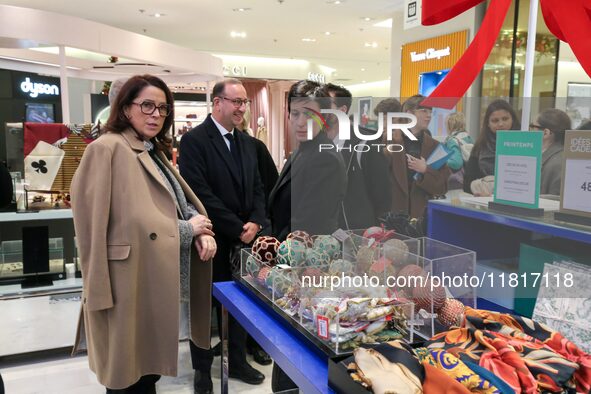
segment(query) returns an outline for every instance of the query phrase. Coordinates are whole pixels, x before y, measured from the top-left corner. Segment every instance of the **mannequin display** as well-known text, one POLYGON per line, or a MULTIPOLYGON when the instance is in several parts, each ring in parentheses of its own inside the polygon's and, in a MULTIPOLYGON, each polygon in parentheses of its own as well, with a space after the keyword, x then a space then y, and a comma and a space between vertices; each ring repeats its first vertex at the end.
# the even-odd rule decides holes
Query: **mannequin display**
POLYGON ((268 137, 267 130, 265 126, 265 121, 264 117, 260 116, 257 120, 257 124, 258 126, 256 134, 256 138, 260 140, 265 143, 266 146, 268 142, 268 137))

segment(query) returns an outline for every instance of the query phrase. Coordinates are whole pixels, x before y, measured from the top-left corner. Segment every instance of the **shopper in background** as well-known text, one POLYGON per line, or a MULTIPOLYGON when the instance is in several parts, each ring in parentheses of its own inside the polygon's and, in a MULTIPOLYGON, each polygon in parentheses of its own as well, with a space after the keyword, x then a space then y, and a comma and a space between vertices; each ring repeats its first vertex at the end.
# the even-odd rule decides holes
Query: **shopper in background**
POLYGON ((571 129, 571 120, 567 114, 563 111, 558 109, 546 109, 541 112, 530 126, 530 130, 543 132, 541 173, 540 194, 545 194, 560 195, 561 187, 563 156, 565 131, 571 129))
MULTIPOLYGON (((374 147, 369 146, 368 141, 358 138, 353 130, 353 124, 351 124, 351 140, 341 140, 339 136, 339 127, 335 117, 327 117, 332 120, 326 132, 328 136, 339 149, 344 161, 347 177, 347 191, 339 213, 339 224, 342 229, 363 229, 373 226, 379 225, 379 218, 390 210, 391 198, 391 186, 387 161, 383 153, 374 147)), ((331 108, 340 110, 347 115, 352 103, 352 94, 344 87, 330 83, 325 85, 331 100, 331 108)), ((375 134, 374 130, 368 130, 360 126, 358 130, 362 133, 375 134)))
POLYGON ((449 114, 446 120, 448 135, 444 143, 450 154, 447 165, 453 173, 448 180, 448 190, 459 189, 463 189, 464 165, 468 160, 472 150, 474 143, 472 139, 466 130, 465 118, 462 113, 457 112, 449 114))
MULTIPOLYGON (((339 211, 346 192, 346 181, 345 166, 341 155, 332 149, 319 150, 320 145, 329 146, 332 142, 318 123, 313 122, 313 138, 308 141, 307 132, 308 119, 314 116, 312 111, 319 113, 322 108, 329 108, 328 91, 319 84, 311 81, 304 80, 293 84, 288 93, 289 133, 294 135, 299 145, 288 158, 270 195, 268 206, 272 227, 272 234, 282 242, 291 231, 302 230, 312 235, 332 234, 338 227, 339 211)), ((293 381, 275 364, 273 369, 272 388, 274 392, 297 388, 293 381)))
MULTIPOLYGON (((212 90, 213 104, 213 112, 198 126, 183 136, 180 143, 179 169, 181 174, 202 201, 215 226, 216 238, 219 249, 214 260, 213 282, 232 280, 231 254, 243 245, 252 243, 259 231, 266 225, 264 192, 257 167, 256 149, 252 139, 244 133, 237 131, 241 126, 245 111, 250 101, 240 80, 234 79, 227 79, 216 84, 212 90)), ((234 318, 229 316, 229 376, 251 384, 263 383, 264 375, 247 363, 245 347, 246 343, 246 332, 234 318)), ((203 350, 190 343, 193 366, 195 370, 194 388, 196 393, 212 393, 211 367, 214 355, 212 350, 203 350)), ((221 327, 221 305, 216 301, 218 321, 218 327, 221 327)))
POLYGON ((72 208, 83 279, 82 308, 74 352, 87 345, 90 368, 95 372, 100 383, 107 387, 107 393, 155 393, 155 384, 161 375, 175 376, 177 372, 180 306, 181 299, 189 299, 191 328, 190 337, 198 346, 208 347, 210 342, 211 260, 216 250, 211 224, 201 203, 162 154, 170 143, 167 133, 174 119, 172 94, 164 82, 155 76, 144 75, 131 77, 121 89, 106 127, 107 132, 88 146, 72 181, 72 208))
POLYGON ((127 77, 123 77, 115 80, 111 83, 108 96, 109 104, 112 108, 115 104, 115 100, 117 97, 122 87, 126 82, 128 79, 127 77))
POLYGON ((421 106, 422 101, 425 99, 425 96, 418 94, 409 98, 403 103, 402 108, 402 112, 406 112, 415 115, 417 119, 417 123, 411 130, 412 134, 418 135, 422 133, 428 134, 430 137, 432 134, 428 127, 432 117, 432 108, 428 107, 421 106))
POLYGON ((469 159, 465 167, 464 180, 464 184, 463 188, 465 192, 481 196, 488 196, 492 195, 494 184, 495 161, 496 145, 496 133, 500 130, 520 130, 519 121, 515 111, 509 103, 501 99, 497 99, 488 106, 484 117, 481 131, 473 148, 469 159))
MULTIPOLYGON (((385 155, 389 160, 389 164, 392 186, 392 201, 391 210, 395 213, 402 213, 407 214, 412 218, 420 218, 424 216, 424 211, 428 200, 435 196, 446 194, 447 188, 447 182, 450 172, 446 165, 436 170, 427 165, 426 160, 439 144, 436 140, 432 138, 426 129, 419 126, 425 124, 430 116, 430 111, 423 111, 417 99, 423 96, 414 96, 412 103, 408 104, 405 108, 412 108, 404 112, 418 114, 417 119, 422 115, 422 120, 417 122, 417 127, 410 129, 413 134, 418 140, 412 141, 399 130, 394 130, 392 143, 402 145, 405 149, 397 153, 386 150, 385 155)), ((401 107, 398 100, 391 98, 378 103, 374 111, 377 116, 381 113, 385 116, 389 112, 400 112, 401 107)))

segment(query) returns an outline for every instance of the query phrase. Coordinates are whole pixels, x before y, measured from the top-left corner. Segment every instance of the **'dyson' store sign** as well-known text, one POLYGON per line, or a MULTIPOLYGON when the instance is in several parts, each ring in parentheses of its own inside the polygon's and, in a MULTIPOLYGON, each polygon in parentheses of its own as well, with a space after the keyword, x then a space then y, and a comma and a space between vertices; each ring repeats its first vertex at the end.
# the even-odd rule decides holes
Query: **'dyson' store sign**
POLYGON ((44 76, 36 74, 12 71, 12 97, 17 98, 22 98, 34 101, 55 101, 60 99, 60 78, 44 76))

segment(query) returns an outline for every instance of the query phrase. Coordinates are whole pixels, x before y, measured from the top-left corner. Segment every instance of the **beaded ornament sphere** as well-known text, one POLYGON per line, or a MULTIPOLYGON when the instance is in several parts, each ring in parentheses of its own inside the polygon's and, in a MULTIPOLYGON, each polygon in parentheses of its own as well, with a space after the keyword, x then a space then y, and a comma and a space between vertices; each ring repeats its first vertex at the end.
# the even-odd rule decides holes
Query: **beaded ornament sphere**
POLYGON ((361 246, 358 251, 356 256, 357 264, 358 262, 356 271, 359 273, 368 272, 370 268, 378 256, 378 252, 376 248, 365 246, 361 246))
POLYGON ((397 276, 397 280, 398 284, 403 285, 398 287, 402 290, 407 290, 410 294, 415 284, 420 284, 420 278, 414 279, 412 277, 426 277, 426 273, 419 265, 411 264, 404 267, 398 272, 397 276))
POLYGON ((397 239, 391 239, 384 242, 383 247, 383 252, 384 256, 395 264, 395 265, 400 264, 407 258, 409 250, 408 245, 401 240, 397 239))
POLYGON ((275 238, 270 236, 262 236, 257 238, 252 247, 252 252, 253 256, 264 262, 268 263, 272 265, 276 262, 277 252, 281 243, 275 238))
POLYGON ((293 239, 282 241, 279 247, 277 254, 277 263, 289 265, 294 267, 301 266, 305 263, 306 259, 306 251, 307 249, 304 243, 293 239))
POLYGON ((433 312, 438 312, 443 306, 446 301, 446 293, 444 287, 440 286, 433 286, 432 290, 432 277, 426 284, 425 282, 425 286, 421 286, 415 287, 412 291, 413 298, 415 302, 418 307, 427 311, 431 313, 431 299, 433 302, 433 312))
POLYGON ((250 255, 247 259, 245 264, 245 268, 246 272, 252 276, 253 278, 257 278, 259 271, 260 270, 262 265, 254 256, 250 255))
POLYGON ((291 239, 296 240, 302 242, 305 246, 309 248, 313 247, 313 240, 311 236, 306 232, 302 230, 296 230, 287 235, 286 239, 289 240, 291 239))
POLYGON ((444 304, 441 308, 438 313, 438 321, 446 327, 456 326, 460 326, 464 318, 464 306, 459 300, 447 298, 444 304))
POLYGON ((331 260, 329 256, 326 252, 320 250, 314 249, 307 249, 306 254, 305 265, 310 267, 327 266, 331 260))
POLYGON ((283 297, 289 287, 291 283, 285 275, 281 271, 281 270, 274 266, 271 270, 265 280, 267 288, 271 291, 275 290, 275 297, 283 297))
POLYGON ((383 233, 383 229, 382 228, 377 226, 367 228, 364 232, 363 235, 364 238, 372 238, 373 236, 378 235, 383 233))
POLYGON ((313 248, 319 252, 323 252, 327 254, 331 260, 339 258, 341 254, 341 245, 339 241, 335 238, 329 235, 322 235, 315 238, 313 248))
POLYGON ((329 268, 329 273, 333 275, 338 275, 342 273, 349 273, 353 271, 354 264, 351 262, 347 260, 339 259, 337 259, 332 261, 329 268))

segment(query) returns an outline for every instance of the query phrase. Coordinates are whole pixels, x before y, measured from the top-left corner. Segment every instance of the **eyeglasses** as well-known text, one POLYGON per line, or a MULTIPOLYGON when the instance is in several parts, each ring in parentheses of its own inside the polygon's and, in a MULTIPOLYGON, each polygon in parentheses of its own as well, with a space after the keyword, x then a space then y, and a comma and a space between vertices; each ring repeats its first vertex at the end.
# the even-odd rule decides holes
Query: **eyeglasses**
POLYGON ((249 99, 242 99, 236 98, 238 99, 232 99, 225 97, 221 96, 222 99, 227 100, 231 102, 235 108, 239 108, 243 105, 248 106, 251 102, 251 100, 249 99))
POLYGON ((148 115, 152 115, 157 108, 160 116, 164 117, 168 116, 171 112, 172 106, 171 104, 163 104, 156 106, 154 102, 148 101, 144 101, 140 103, 131 102, 139 106, 142 113, 148 115))
POLYGON ((530 130, 543 130, 546 128, 542 126, 533 123, 529 125, 530 130))

